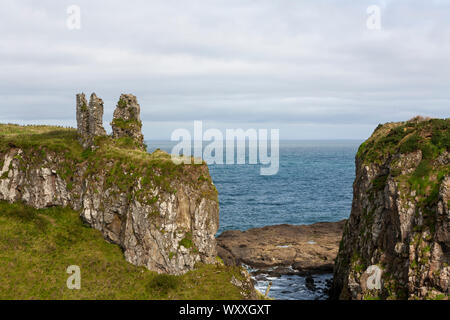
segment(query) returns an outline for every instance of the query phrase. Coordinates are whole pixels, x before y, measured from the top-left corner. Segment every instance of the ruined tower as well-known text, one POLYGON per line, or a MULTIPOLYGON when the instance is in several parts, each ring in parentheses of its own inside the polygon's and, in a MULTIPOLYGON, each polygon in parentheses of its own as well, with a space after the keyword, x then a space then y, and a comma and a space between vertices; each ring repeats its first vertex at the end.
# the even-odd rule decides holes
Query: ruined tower
POLYGON ((93 138, 96 136, 102 136, 106 135, 106 131, 103 127, 102 121, 103 113, 103 103, 102 99, 98 98, 94 92, 90 98, 89 104, 88 104, 84 93, 76 95, 76 105, 77 127, 80 142, 85 149, 91 146, 93 142, 93 138))
POLYGON ((145 147, 143 135, 141 131, 142 125, 140 118, 140 107, 135 96, 131 94, 122 94, 115 110, 112 122, 111 122, 113 138, 121 138, 126 137, 131 138, 133 143, 140 149, 145 150, 145 147))

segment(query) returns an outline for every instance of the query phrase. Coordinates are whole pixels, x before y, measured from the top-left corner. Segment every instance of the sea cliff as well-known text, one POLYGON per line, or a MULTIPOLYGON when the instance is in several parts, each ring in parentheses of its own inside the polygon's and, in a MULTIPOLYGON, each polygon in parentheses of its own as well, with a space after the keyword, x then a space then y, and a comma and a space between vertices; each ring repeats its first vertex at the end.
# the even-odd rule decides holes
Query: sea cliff
POLYGON ((368 140, 362 144, 356 156, 356 176, 353 188, 354 192, 351 215, 345 226, 343 235, 335 265, 331 298, 338 299, 448 299, 450 292, 450 215, 449 211, 450 197, 450 119, 426 119, 418 117, 406 122, 390 123, 379 126, 368 140))

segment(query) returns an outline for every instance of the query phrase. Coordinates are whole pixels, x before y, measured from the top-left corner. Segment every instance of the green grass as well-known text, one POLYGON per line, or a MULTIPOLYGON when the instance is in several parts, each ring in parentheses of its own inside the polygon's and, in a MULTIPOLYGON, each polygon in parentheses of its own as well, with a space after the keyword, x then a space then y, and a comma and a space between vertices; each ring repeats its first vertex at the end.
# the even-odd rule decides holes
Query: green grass
POLYGON ((120 128, 124 130, 140 130, 142 127, 142 122, 139 121, 135 119, 126 120, 122 119, 114 119, 112 122, 112 124, 116 127, 120 128))
POLYGON ((200 265, 194 270, 182 276, 159 275, 142 267, 137 267, 126 262, 119 247, 105 241, 100 232, 85 226, 75 211, 63 208, 53 208, 37 210, 21 204, 0 203, 0 299, 219 299, 242 299, 239 289, 230 283, 232 276, 242 280, 239 268, 216 265, 200 265), (70 275, 65 272, 69 265, 78 265, 81 269, 81 290, 69 290, 65 284, 70 275))
POLYGON ((121 98, 118 103, 118 107, 123 109, 124 107, 125 109, 127 105, 126 101, 121 98))
POLYGON ((19 147, 25 150, 33 150, 37 156, 41 157, 46 155, 46 151, 50 150, 63 153, 67 157, 72 159, 81 160, 81 155, 83 150, 77 139, 77 133, 75 129, 50 126, 41 126, 35 125, 31 126, 21 126, 13 124, 0 124, 0 151, 8 150, 12 147, 19 147))
POLYGON ((423 158, 429 158, 450 149, 450 119, 432 119, 418 122, 412 121, 393 123, 388 123, 383 125, 379 125, 370 138, 361 145, 356 156, 365 163, 381 163, 392 154, 399 153, 405 154, 421 149, 423 153, 427 153, 423 158))
POLYGON ((377 164, 384 168, 391 167, 390 172, 384 173, 376 177, 372 181, 372 191, 375 192, 383 190, 389 177, 393 177, 397 181, 403 181, 411 190, 415 190, 419 199, 419 207, 426 216, 430 216, 430 220, 426 222, 432 227, 433 223, 431 208, 434 206, 438 199, 440 185, 444 177, 449 174, 450 170, 448 165, 442 166, 435 161, 443 152, 450 150, 450 119, 433 119, 421 121, 414 119, 412 121, 393 123, 378 126, 371 137, 361 145, 356 156, 364 163, 369 164, 377 164), (412 173, 403 175, 401 169, 392 166, 392 161, 400 154, 404 155, 421 150, 422 157, 421 161, 412 173))
POLYGON ((400 150, 399 148, 400 153, 409 153, 414 151, 418 149, 419 147, 419 142, 420 138, 418 134, 412 134, 412 135, 408 137, 406 141, 400 145, 400 150))
POLYGON ((182 240, 180 240, 179 245, 184 247, 188 249, 193 248, 194 246, 192 239, 192 234, 188 232, 182 240))

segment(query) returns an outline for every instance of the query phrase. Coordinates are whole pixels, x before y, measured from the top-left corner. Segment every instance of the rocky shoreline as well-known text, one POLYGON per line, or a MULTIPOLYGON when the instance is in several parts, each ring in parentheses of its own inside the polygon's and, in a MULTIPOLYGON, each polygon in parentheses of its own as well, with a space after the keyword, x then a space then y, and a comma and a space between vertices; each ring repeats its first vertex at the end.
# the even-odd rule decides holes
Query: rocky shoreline
POLYGON ((252 229, 245 231, 232 230, 223 232, 217 239, 217 249, 219 257, 223 260, 226 265, 246 265, 253 269, 255 275, 263 273, 271 276, 292 275, 298 275, 305 276, 315 274, 332 273, 343 231, 346 220, 336 222, 322 222, 309 225, 278 225, 252 229))
POLYGON ((223 232, 217 239, 217 253, 227 266, 243 265, 250 271, 255 287, 264 293, 269 284, 272 284, 271 294, 278 299, 308 300, 315 299, 328 299, 334 265, 346 220, 336 222, 323 222, 310 225, 277 225, 251 229, 246 231, 231 230, 223 232))

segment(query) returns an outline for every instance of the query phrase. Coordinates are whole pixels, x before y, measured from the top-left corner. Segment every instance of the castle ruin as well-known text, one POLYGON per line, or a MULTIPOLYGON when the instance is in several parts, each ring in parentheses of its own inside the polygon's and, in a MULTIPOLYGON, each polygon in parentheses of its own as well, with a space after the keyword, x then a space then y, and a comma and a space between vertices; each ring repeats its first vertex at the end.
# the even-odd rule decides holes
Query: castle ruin
MULTIPOLYGON (((141 131, 142 125, 140 118, 140 107, 135 96, 131 94, 122 94, 114 112, 114 116, 111 123, 112 129, 112 137, 115 139, 125 138, 130 140, 130 145, 134 145, 141 150, 145 150, 144 138, 141 131)), ((102 136, 106 136, 106 132, 103 126, 103 119, 104 105, 103 100, 98 97, 93 92, 88 105, 84 92, 76 95, 76 107, 77 129, 80 142, 84 148, 88 148, 93 147, 95 137, 102 136)))

